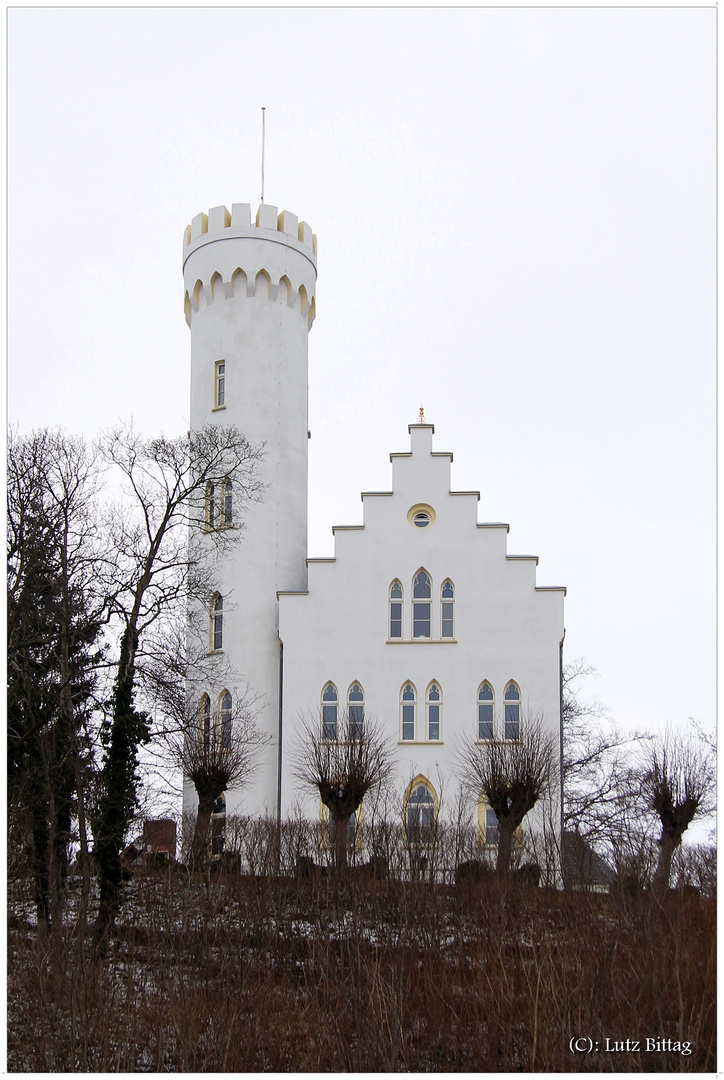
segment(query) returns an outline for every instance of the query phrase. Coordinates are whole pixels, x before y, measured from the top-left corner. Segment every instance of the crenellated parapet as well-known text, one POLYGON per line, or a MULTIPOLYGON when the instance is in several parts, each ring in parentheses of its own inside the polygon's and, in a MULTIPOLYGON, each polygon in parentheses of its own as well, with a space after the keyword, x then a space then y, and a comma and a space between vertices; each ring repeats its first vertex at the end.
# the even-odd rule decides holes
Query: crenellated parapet
POLYGON ((218 206, 196 216, 183 232, 183 262, 185 291, 184 308, 188 325, 199 310, 223 301, 252 299, 281 304, 298 311, 311 327, 315 313, 315 300, 317 239, 308 224, 289 212, 268 204, 261 204, 252 224, 250 203, 234 203, 230 213, 226 206, 218 206))

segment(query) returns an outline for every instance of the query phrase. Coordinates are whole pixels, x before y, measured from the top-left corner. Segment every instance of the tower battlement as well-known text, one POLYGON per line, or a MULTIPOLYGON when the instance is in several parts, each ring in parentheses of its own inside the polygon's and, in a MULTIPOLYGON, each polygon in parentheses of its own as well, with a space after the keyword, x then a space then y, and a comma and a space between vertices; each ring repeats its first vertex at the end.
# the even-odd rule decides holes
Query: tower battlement
POLYGON ((185 285, 184 309, 188 325, 202 305, 209 307, 218 299, 243 298, 261 298, 282 303, 298 309, 311 328, 315 313, 315 302, 317 238, 308 224, 287 211, 279 212, 277 206, 261 203, 252 224, 250 203, 233 203, 230 212, 224 204, 196 216, 184 231, 182 254, 185 285))
POLYGON ((205 244, 221 240, 243 237, 264 239, 284 243, 308 255, 316 268, 317 238, 307 223, 288 211, 279 212, 276 206, 263 203, 259 206, 253 225, 251 221, 251 205, 247 203, 233 203, 231 213, 224 204, 213 208, 207 213, 197 214, 183 232, 183 264, 191 253, 205 244))

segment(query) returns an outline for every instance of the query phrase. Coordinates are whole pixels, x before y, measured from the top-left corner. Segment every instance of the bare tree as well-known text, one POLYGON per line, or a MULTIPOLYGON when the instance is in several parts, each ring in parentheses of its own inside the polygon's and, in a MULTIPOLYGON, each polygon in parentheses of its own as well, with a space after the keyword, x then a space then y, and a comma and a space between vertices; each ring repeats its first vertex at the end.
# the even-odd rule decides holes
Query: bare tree
POLYGON ((367 716, 361 723, 357 716, 341 715, 338 724, 346 737, 338 742, 336 730, 332 738, 326 738, 322 719, 301 720, 293 773, 303 785, 318 791, 320 800, 328 809, 333 840, 334 860, 338 870, 346 867, 349 822, 368 794, 378 792, 390 779, 393 769, 392 752, 387 738, 380 728, 367 716))
POLYGON ((665 892, 669 885, 673 855, 681 843, 683 834, 695 818, 712 812, 714 804, 715 770, 711 748, 700 738, 687 733, 668 731, 649 745, 644 756, 644 772, 642 789, 648 804, 662 826, 658 843, 659 851, 653 885, 658 892, 665 892))
POLYGON ((550 791, 556 772, 556 757, 553 737, 546 729, 541 717, 521 717, 519 735, 515 740, 478 742, 460 745, 457 750, 458 772, 461 782, 478 797, 482 794, 498 819, 498 842, 496 868, 500 875, 510 871, 514 833, 542 796, 550 791))
POLYGON ((143 635, 173 608, 210 602, 215 564, 219 556, 240 539, 240 512, 250 501, 260 497, 261 486, 256 472, 262 449, 253 447, 235 428, 209 425, 180 439, 143 439, 130 426, 114 430, 103 439, 100 449, 107 463, 119 471, 125 487, 126 502, 117 508, 109 524, 112 552, 107 565, 107 587, 121 631, 115 682, 111 698, 102 781, 101 803, 94 844, 100 879, 100 901, 97 928, 99 938, 112 926, 121 898, 122 872, 119 856, 136 801, 138 748, 149 740, 149 716, 135 705, 137 663, 143 635), (216 518, 206 510, 210 485, 230 485, 233 502, 233 527, 216 528, 216 518))
POLYGON ((260 749, 268 739, 244 713, 243 706, 236 708, 236 715, 224 714, 214 722, 202 713, 198 716, 196 725, 191 721, 185 738, 179 748, 177 760, 185 775, 194 785, 198 798, 197 816, 191 846, 191 864, 193 869, 202 869, 206 862, 211 822, 215 804, 222 794, 240 787, 251 779, 257 768, 260 749))
POLYGON ((612 855, 631 835, 633 809, 635 805, 631 788, 631 760, 633 751, 637 751, 642 739, 650 737, 637 732, 622 732, 612 720, 607 707, 595 698, 585 698, 582 688, 583 681, 597 676, 597 671, 582 658, 577 658, 564 666, 562 679, 563 799, 563 830, 578 833, 603 854, 612 855))

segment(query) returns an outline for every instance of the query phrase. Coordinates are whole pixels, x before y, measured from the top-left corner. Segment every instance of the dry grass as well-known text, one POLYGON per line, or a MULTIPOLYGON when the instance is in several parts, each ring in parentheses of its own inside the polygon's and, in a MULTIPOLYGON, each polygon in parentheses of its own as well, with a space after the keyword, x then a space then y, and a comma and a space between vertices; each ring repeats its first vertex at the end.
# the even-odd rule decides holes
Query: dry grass
POLYGON ((205 883, 180 872, 159 871, 136 874, 115 935, 104 957, 94 951, 90 933, 73 924, 46 940, 25 919, 32 908, 25 883, 14 882, 9 931, 8 1066, 11 1071, 213 1071, 715 1071, 715 901, 674 892, 662 903, 646 893, 618 898, 484 882, 462 892, 427 880, 375 882, 358 878, 226 875, 205 883), (691 1043, 691 1053, 645 1052, 645 1038, 691 1043), (605 1053, 606 1040, 640 1040, 640 1052, 605 1053), (594 1040, 592 1053, 571 1051, 571 1037, 594 1040))

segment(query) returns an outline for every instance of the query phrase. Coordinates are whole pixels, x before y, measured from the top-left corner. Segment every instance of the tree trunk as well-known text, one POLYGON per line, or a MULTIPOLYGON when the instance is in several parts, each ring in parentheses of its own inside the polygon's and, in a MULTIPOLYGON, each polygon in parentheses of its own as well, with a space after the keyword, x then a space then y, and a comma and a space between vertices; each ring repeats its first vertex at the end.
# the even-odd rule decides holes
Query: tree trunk
POLYGON ((135 656, 138 643, 138 634, 129 627, 121 639, 119 671, 113 695, 113 711, 109 744, 103 770, 103 794, 96 841, 94 847, 98 865, 100 899, 96 933, 98 939, 104 937, 113 927, 121 902, 123 872, 120 858, 126 832, 131 822, 135 807, 136 755, 139 744, 147 740, 148 733, 145 717, 136 711, 133 704, 133 695, 135 672, 135 656))
POLYGON ((659 850, 657 865, 653 881, 653 888, 655 893, 660 896, 664 895, 669 887, 673 854, 681 841, 681 833, 664 830, 658 842, 659 850))
POLYGON ((350 813, 345 817, 341 817, 333 816, 330 811, 330 822, 333 826, 334 834, 334 863, 337 870, 342 870, 346 869, 348 862, 347 842, 349 825, 350 813))
POLYGON ((496 867, 496 871, 500 876, 508 874, 510 870, 513 836, 515 827, 513 823, 499 820, 498 829, 498 843, 496 867))
POLYGON ((212 813, 217 796, 213 793, 200 793, 191 854, 191 870, 202 870, 206 864, 212 813))

